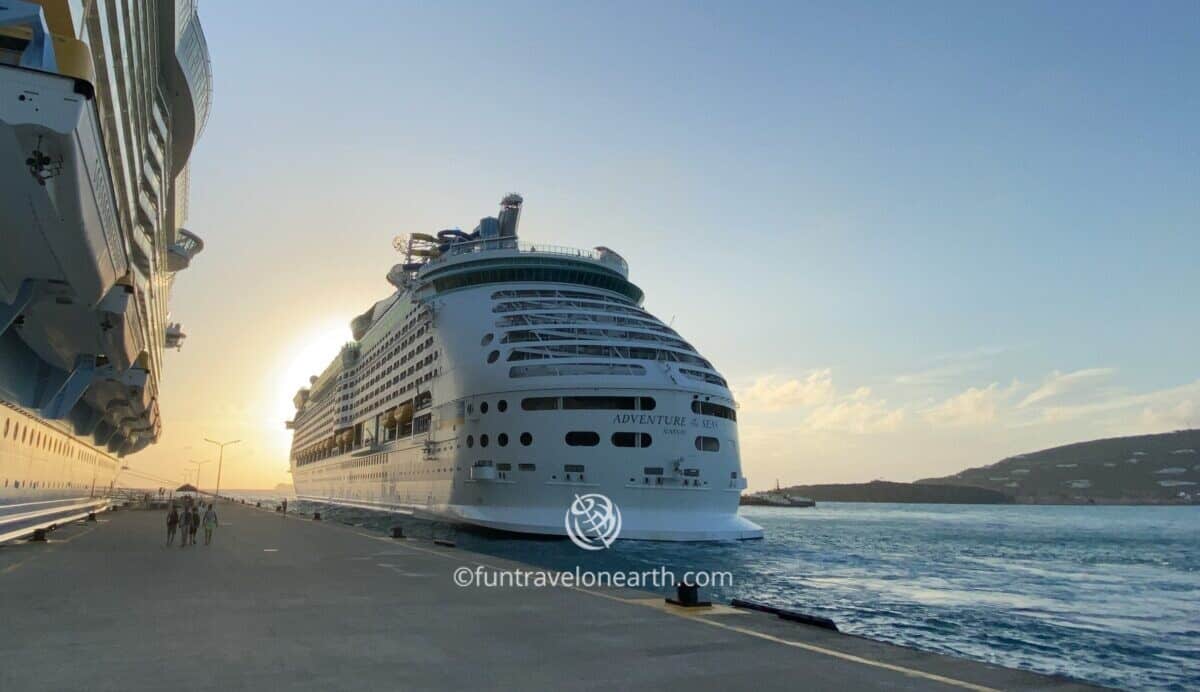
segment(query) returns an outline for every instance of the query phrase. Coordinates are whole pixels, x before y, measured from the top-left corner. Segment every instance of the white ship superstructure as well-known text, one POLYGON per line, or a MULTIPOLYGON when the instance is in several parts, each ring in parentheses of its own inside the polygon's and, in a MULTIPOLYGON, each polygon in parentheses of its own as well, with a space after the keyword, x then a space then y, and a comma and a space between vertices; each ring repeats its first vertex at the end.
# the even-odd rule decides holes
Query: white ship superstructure
POLYGON ((620 507, 623 538, 669 540, 718 540, 762 537, 761 529, 737 514, 739 495, 747 485, 741 471, 735 403, 724 379, 685 339, 641 307, 643 292, 628 280, 627 262, 611 249, 577 250, 517 241, 521 197, 509 194, 498 217, 487 217, 471 234, 455 229, 397 239, 407 258, 387 275, 397 291, 353 320, 354 341, 297 396, 291 464, 296 494, 303 499, 416 514, 506 531, 564 535, 564 514, 576 496, 603 493, 620 507))
POLYGON ((165 348, 177 348, 185 337, 181 325, 169 322, 167 304, 173 279, 204 246, 198 237, 183 227, 187 215, 188 159, 210 110, 211 72, 206 45, 193 2, 186 0, 123 2, 116 0, 5 0, 0 3, 0 404, 0 541, 36 525, 65 520, 98 505, 119 474, 120 458, 156 442, 161 430, 157 399, 165 348))

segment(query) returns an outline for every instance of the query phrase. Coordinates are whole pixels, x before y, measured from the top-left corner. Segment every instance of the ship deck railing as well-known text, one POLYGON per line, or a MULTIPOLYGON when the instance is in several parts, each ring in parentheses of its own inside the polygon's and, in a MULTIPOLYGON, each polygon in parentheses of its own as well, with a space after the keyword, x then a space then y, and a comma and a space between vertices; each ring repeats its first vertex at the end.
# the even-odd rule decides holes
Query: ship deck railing
POLYGON ((466 255, 472 255, 501 250, 515 251, 519 253, 542 254, 584 259, 612 267, 624 276, 628 276, 628 263, 615 252, 593 249, 584 249, 550 244, 521 242, 513 238, 490 238, 451 244, 446 252, 425 262, 423 269, 427 269, 441 265, 452 259, 466 255))

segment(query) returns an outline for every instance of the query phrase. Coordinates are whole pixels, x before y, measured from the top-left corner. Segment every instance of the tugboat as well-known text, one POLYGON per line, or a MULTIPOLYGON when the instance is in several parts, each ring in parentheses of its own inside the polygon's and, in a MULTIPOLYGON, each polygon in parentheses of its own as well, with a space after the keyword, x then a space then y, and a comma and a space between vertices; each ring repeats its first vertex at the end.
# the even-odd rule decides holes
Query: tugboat
POLYGON ((816 503, 813 499, 801 496, 795 496, 784 493, 781 489, 777 478, 776 489, 772 491, 765 491, 741 497, 741 505, 750 506, 802 507, 815 507, 816 503))

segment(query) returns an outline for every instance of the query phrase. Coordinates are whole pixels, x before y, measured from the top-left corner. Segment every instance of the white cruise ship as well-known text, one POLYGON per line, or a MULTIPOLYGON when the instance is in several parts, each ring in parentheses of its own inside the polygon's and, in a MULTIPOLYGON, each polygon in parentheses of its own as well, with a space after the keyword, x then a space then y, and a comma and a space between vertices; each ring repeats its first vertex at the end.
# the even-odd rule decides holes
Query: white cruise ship
POLYGON ((169 322, 167 305, 173 279, 204 246, 198 237, 186 229, 189 156, 210 111, 211 75, 208 51, 193 2, 186 0, 37 0, 0 1, 0 542, 87 513, 105 504, 104 493, 120 480, 122 458, 158 441, 161 429, 157 399, 165 349, 178 347, 185 336, 179 324, 169 322))
POLYGON ((566 512, 578 495, 603 494, 620 508, 622 538, 683 541, 760 538, 763 530, 737 514, 740 492, 747 487, 741 470, 735 403, 724 379, 685 339, 641 307, 643 292, 628 280, 628 264, 611 249, 578 250, 517 241, 522 198, 511 194, 503 199, 499 216, 484 218, 471 234, 456 229, 398 238, 396 245, 407 256, 387 277, 397 290, 352 320, 353 339, 326 369, 296 394, 291 468, 297 497, 315 501, 402 512, 512 532, 564 535, 566 512))

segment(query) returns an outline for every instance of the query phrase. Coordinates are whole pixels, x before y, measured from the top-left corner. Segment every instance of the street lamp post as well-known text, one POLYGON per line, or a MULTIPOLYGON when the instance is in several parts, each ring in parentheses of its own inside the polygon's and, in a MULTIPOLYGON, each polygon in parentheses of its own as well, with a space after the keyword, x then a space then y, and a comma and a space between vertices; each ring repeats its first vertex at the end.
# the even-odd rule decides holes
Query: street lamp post
POLYGON ((218 468, 218 472, 215 491, 214 489, 214 498, 219 497, 219 488, 221 473, 223 462, 223 451, 226 446, 238 443, 241 440, 236 440, 224 442, 220 442, 206 438, 205 439, 206 442, 216 445, 219 449, 218 468))
POLYGON ((200 486, 199 479, 200 467, 205 464, 210 463, 214 460, 197 461, 199 460, 189 460, 188 464, 189 463, 196 465, 196 486, 198 491, 200 486))

